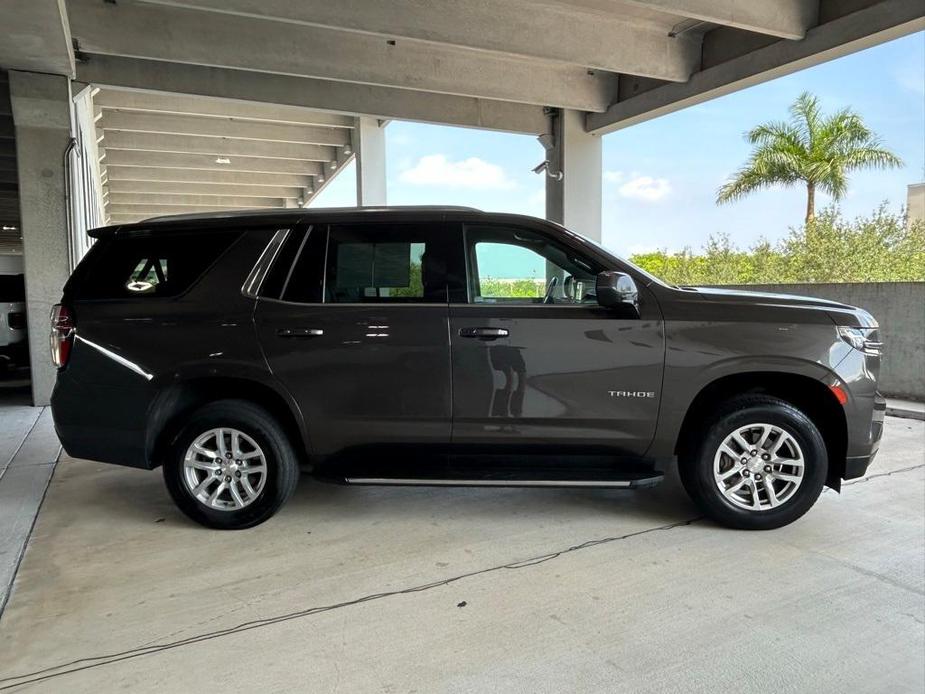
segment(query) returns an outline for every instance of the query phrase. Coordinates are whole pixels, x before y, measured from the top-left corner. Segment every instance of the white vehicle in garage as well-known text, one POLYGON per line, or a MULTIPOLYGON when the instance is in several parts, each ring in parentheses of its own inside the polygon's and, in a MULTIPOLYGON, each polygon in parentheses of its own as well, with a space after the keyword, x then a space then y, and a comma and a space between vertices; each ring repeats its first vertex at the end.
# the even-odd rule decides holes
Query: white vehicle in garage
POLYGON ((6 256, 0 267, 0 372, 12 366, 22 366, 28 364, 28 355, 24 280, 22 256, 6 256))

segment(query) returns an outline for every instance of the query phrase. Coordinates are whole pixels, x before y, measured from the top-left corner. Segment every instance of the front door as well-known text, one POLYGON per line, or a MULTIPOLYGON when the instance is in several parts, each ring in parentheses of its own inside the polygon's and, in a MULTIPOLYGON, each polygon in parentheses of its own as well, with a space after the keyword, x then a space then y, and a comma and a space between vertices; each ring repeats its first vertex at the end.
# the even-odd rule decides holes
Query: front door
POLYGON ((439 223, 376 223, 316 226, 309 231, 300 251, 277 298, 261 298, 256 313, 256 326, 271 369, 299 404, 308 429, 311 453, 326 455, 364 444, 419 443, 445 445, 449 442, 451 425, 450 358, 445 262, 446 240, 439 223))
POLYGON ((453 372, 453 442, 457 444, 499 444, 520 447, 555 444, 579 447, 605 447, 616 454, 639 455, 646 451, 654 435, 661 389, 664 349, 663 325, 656 304, 646 290, 640 286, 641 317, 598 306, 594 290, 597 273, 608 268, 557 238, 538 231, 507 226, 467 225, 464 229, 469 301, 450 305, 453 372))

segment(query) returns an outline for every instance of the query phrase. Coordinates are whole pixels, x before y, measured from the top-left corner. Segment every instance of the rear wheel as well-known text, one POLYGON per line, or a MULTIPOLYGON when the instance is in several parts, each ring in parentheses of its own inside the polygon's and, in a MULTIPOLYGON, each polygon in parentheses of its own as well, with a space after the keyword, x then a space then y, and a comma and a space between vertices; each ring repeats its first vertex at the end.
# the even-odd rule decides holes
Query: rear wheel
POLYGON ((726 403, 706 425, 704 437, 697 446, 692 446, 680 464, 681 478, 689 494, 706 515, 723 525, 745 529, 772 529, 791 523, 809 510, 823 489, 827 470, 827 452, 822 436, 814 424, 803 412, 786 402, 769 396, 744 396, 726 403))
POLYGON ((224 529, 240 529, 254 526, 270 518, 294 492, 298 479, 299 469, 295 454, 284 431, 266 410, 250 402, 234 400, 223 400, 205 406, 196 411, 173 444, 163 470, 167 488, 178 507, 190 518, 208 527, 224 529))

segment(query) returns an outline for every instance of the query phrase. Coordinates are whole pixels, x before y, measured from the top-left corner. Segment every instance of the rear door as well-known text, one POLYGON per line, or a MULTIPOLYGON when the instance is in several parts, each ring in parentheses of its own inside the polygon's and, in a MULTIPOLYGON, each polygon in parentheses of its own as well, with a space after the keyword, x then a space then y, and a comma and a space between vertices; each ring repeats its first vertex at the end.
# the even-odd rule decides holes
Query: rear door
POLYGON ((401 443, 447 444, 451 438, 451 374, 445 263, 447 242, 440 222, 322 224, 303 231, 287 243, 299 243, 297 258, 271 296, 260 298, 255 316, 258 333, 270 367, 299 404, 309 433, 311 452, 323 455, 366 444, 401 443))
POLYGON ((611 451, 632 456, 644 454, 654 436, 661 390, 664 348, 663 325, 654 298, 640 285, 641 317, 598 306, 594 292, 597 272, 623 268, 607 267, 564 240, 533 229, 501 225, 475 224, 464 227, 469 300, 451 303, 450 310, 453 368, 454 444, 499 444, 518 447, 555 444, 582 448, 604 446, 611 451))

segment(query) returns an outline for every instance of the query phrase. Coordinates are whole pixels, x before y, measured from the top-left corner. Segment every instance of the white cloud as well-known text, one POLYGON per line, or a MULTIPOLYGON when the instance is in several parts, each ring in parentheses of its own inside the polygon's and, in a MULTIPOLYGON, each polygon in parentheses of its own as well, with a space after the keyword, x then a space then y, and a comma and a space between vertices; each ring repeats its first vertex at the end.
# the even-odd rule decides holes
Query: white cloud
POLYGON ((628 174, 622 171, 604 171, 603 176, 604 182, 616 185, 619 196, 645 202, 658 202, 671 193, 672 189, 669 180, 665 178, 657 178, 641 174, 635 171, 628 174))
POLYGON ((414 166, 402 172, 399 177, 401 181, 415 185, 451 187, 456 188, 508 190, 518 187, 516 182, 508 178, 503 169, 499 166, 474 157, 459 161, 450 161, 444 154, 432 154, 420 158, 414 166))

